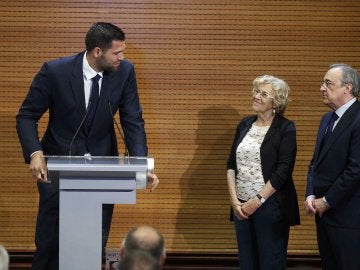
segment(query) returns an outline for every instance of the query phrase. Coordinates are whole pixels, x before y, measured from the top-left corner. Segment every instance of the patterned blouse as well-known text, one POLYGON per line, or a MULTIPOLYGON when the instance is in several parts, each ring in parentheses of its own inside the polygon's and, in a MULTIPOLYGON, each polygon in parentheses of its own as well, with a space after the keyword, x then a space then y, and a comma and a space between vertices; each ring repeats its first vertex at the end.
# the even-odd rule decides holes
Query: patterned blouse
POLYGON ((270 126, 263 126, 265 127, 256 126, 254 123, 242 141, 238 146, 236 152, 236 158, 238 173, 237 171, 236 184, 236 192, 239 199, 246 201, 255 196, 259 193, 265 184, 263 174, 262 175, 260 152, 260 147, 267 132, 270 126))

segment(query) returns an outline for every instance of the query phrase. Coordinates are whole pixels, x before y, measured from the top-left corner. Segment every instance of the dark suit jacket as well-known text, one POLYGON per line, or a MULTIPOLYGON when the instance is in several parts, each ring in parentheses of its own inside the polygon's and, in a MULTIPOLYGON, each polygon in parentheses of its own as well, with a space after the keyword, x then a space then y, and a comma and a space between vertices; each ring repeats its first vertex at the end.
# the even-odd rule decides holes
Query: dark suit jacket
MULTIPOLYGON (((84 52, 76 55, 55 60, 45 63, 34 79, 28 93, 17 114, 17 129, 26 162, 29 162, 31 153, 42 149, 46 155, 68 155, 70 151, 70 144, 80 124, 86 113, 82 64, 84 52), (37 128, 37 122, 48 109, 49 111, 49 123, 40 144, 37 128)), ((118 149, 112 116, 119 110, 121 121, 130 155, 135 156, 147 156, 146 138, 141 106, 140 107, 134 67, 130 62, 123 60, 118 70, 114 72, 104 72, 99 103, 91 130, 87 131, 84 124, 74 140, 71 150, 71 155, 82 155, 88 152, 95 156, 108 155, 118 155, 118 149)))
POLYGON ((310 164, 307 179, 307 196, 314 195, 318 198, 325 196, 327 201, 331 206, 330 210, 326 211, 323 217, 327 223, 336 226, 351 228, 360 228, 360 104, 357 100, 344 114, 336 125, 330 138, 320 151, 320 143, 330 117, 331 113, 325 114, 321 121, 319 129, 313 158, 310 164))
MULTIPOLYGON (((284 217, 290 225, 295 225, 300 224, 299 210, 296 192, 292 177, 296 156, 296 131, 294 123, 281 115, 277 114, 274 119, 266 135, 260 148, 260 152, 262 171, 264 178, 264 183, 270 180, 273 187, 277 190, 273 195, 278 201, 284 217)), ((258 117, 250 115, 241 121, 237 128, 227 165, 227 169, 233 169, 237 174, 236 155, 236 149, 258 117)))

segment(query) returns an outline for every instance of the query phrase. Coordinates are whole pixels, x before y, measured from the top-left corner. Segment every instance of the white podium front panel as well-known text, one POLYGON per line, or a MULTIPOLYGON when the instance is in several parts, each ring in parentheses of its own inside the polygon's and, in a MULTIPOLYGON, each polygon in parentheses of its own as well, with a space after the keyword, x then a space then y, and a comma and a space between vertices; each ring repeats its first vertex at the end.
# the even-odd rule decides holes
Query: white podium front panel
POLYGON ((49 180, 59 188, 60 205, 59 216, 59 270, 100 270, 102 266, 102 204, 136 204, 136 189, 142 188, 146 188, 147 182, 147 172, 153 170, 153 159, 140 157, 78 157, 56 156, 46 156, 49 175, 49 180))

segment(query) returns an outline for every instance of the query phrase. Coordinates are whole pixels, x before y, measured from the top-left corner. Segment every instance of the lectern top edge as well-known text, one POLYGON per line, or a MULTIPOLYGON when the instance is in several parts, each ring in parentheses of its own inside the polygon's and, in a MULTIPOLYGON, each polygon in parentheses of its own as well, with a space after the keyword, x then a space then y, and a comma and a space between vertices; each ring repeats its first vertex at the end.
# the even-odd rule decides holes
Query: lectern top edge
POLYGON ((100 180, 101 179, 105 180, 124 179, 132 179, 136 180, 136 189, 142 189, 147 187, 147 172, 153 172, 154 168, 154 162, 153 158, 145 157, 135 157, 113 156, 45 156, 48 170, 48 178, 53 185, 58 188, 60 179, 67 179, 74 178, 83 180, 84 179, 100 180))

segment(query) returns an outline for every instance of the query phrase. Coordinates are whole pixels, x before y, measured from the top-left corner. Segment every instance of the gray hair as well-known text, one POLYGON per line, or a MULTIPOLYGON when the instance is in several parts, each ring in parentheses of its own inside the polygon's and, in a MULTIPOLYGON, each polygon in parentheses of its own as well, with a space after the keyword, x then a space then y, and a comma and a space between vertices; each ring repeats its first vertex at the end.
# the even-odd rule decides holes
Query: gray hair
POLYGON ((117 268, 117 270, 160 270, 161 268, 158 260, 155 259, 149 252, 142 250, 134 250, 134 251, 123 258, 121 260, 117 268))
POLYGON ((341 80, 343 84, 352 84, 352 93, 354 97, 358 96, 359 94, 359 75, 356 69, 353 68, 349 65, 342 63, 338 63, 330 65, 330 69, 336 68, 340 68, 342 71, 342 80, 341 80))
POLYGON ((164 239, 161 233, 157 230, 149 226, 142 226, 135 228, 131 229, 127 234, 124 241, 124 257, 136 250, 142 250, 150 253, 155 259, 160 260, 164 253, 165 247, 164 239), (144 236, 146 232, 146 237, 144 236))
POLYGON ((284 113, 288 103, 288 97, 290 92, 290 88, 288 84, 283 80, 274 76, 270 75, 264 75, 256 78, 253 82, 253 88, 256 89, 261 85, 268 84, 270 84, 272 89, 274 93, 274 108, 277 113, 282 114, 284 113))

